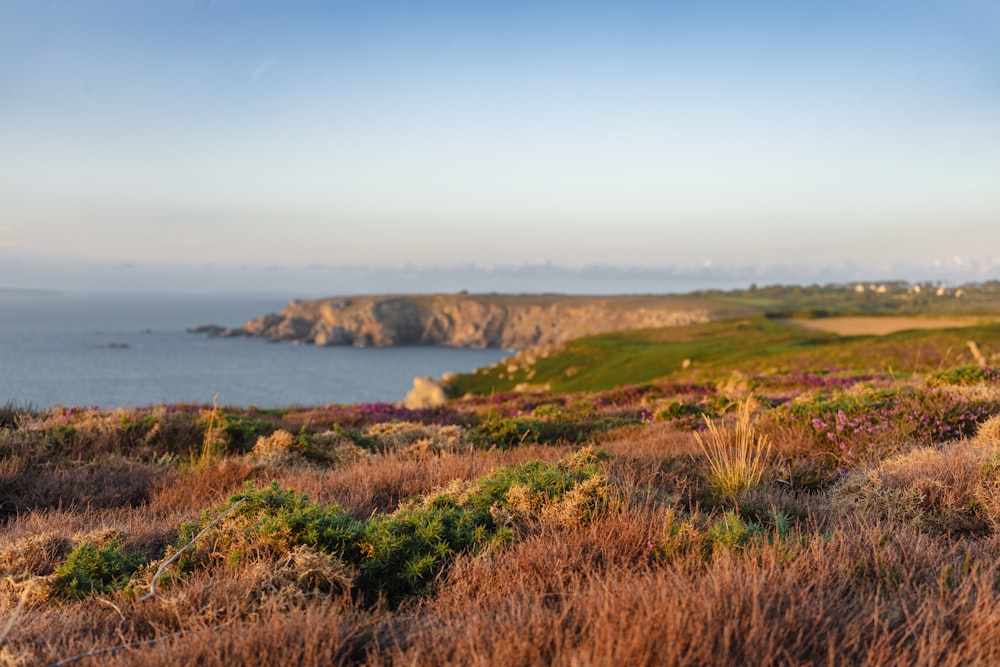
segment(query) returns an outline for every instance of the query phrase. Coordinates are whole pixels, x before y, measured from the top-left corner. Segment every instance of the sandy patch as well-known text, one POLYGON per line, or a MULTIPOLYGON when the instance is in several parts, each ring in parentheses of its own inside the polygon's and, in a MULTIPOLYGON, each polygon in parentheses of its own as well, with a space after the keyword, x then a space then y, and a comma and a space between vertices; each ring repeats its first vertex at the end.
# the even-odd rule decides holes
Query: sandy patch
POLYGON ((835 317, 801 320, 790 320, 794 325, 813 330, 818 330, 837 334, 843 336, 874 335, 884 335, 906 330, 925 329, 939 329, 965 327, 981 324, 982 320, 975 318, 937 318, 915 317, 873 317, 835 317))

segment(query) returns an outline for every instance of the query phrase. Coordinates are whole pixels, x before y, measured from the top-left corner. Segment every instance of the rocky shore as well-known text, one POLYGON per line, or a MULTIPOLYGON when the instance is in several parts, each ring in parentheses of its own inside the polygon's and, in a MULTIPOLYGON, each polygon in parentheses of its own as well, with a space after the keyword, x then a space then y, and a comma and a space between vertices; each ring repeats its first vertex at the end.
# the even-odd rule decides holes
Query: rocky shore
POLYGON ((376 346, 429 345, 477 348, 497 347, 519 349, 559 343, 582 336, 613 331, 684 325, 711 320, 711 313, 704 303, 678 296, 598 296, 461 294, 336 297, 314 300, 294 300, 279 312, 260 316, 233 330, 212 324, 196 328, 191 332, 223 337, 245 336, 318 345, 376 346))

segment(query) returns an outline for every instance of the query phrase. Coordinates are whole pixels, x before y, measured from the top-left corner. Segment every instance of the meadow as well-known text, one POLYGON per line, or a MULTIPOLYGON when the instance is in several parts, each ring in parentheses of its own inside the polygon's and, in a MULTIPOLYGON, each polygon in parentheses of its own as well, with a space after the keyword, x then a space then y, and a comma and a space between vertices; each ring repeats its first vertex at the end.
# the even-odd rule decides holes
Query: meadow
POLYGON ((972 327, 847 337, 792 325, 783 316, 758 316, 696 326, 595 336, 451 380, 454 397, 441 407, 411 411, 386 403, 265 409, 186 404, 115 410, 9 404, 0 409, 0 665, 81 664, 666 665, 1000 665, 1000 326, 985 320, 972 327))

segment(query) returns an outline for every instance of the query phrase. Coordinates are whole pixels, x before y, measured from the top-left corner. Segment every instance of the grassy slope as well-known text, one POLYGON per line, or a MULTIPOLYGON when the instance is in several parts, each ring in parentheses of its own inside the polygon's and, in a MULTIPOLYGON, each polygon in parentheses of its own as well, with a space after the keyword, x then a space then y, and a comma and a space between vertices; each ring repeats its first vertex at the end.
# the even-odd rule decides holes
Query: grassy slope
POLYGON ((859 336, 849 338, 786 326, 781 318, 856 315, 881 316, 996 316, 1000 311, 1000 282, 963 286, 960 299, 953 288, 939 297, 933 285, 925 285, 917 294, 904 285, 889 284, 885 293, 855 291, 854 286, 774 286, 748 290, 695 292, 685 297, 689 302, 702 304, 719 321, 691 327, 612 333, 572 340, 558 352, 510 372, 506 361, 477 373, 455 376, 449 383, 453 396, 508 391, 525 382, 561 391, 591 391, 663 378, 679 380, 704 380, 737 370, 749 373, 778 367, 793 370, 832 368, 914 373, 936 370, 944 366, 974 361, 965 348, 967 340, 974 340, 981 346, 995 346, 999 335, 996 325, 946 331, 903 332, 883 337, 859 336), (692 360, 688 369, 682 368, 685 360, 692 360))
POLYGON ((451 381, 451 391, 457 395, 507 391, 524 382, 550 386, 555 391, 591 391, 663 378, 682 381, 711 379, 735 371, 842 369, 911 373, 936 370, 944 366, 974 362, 965 342, 973 339, 986 351, 1000 349, 1000 325, 986 325, 959 329, 908 331, 881 337, 869 336, 846 337, 792 327, 783 321, 760 317, 688 327, 624 332, 587 337, 569 342, 560 351, 510 373, 505 362, 473 374, 459 375, 451 381), (685 360, 691 360, 688 368, 683 368, 685 360))

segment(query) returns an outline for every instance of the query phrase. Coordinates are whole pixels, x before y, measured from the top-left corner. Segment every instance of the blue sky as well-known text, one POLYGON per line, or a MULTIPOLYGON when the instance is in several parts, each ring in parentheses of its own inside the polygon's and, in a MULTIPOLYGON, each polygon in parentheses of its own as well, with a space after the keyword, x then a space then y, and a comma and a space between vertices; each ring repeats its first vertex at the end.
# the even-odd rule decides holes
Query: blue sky
POLYGON ((610 265, 628 267, 832 267, 881 276, 994 278, 1000 273, 1000 4, 988 0, 792 2, 437 2, 205 0, 96 1, 0 0, 0 285, 158 285, 180 275, 264 288, 279 275, 289 289, 310 278, 306 267, 401 266, 610 265))

